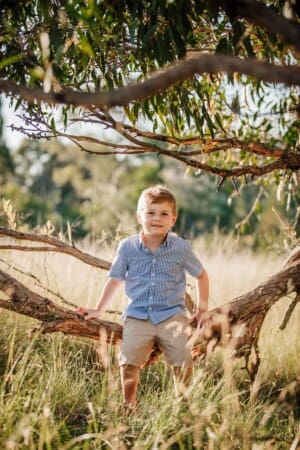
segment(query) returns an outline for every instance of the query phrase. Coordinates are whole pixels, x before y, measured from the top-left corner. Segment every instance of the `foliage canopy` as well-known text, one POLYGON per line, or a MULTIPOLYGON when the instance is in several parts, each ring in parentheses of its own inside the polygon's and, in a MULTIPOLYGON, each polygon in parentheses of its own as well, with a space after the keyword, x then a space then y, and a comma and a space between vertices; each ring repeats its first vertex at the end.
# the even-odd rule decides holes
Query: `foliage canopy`
POLYGON ((81 150, 101 154, 139 154, 150 153, 168 155, 195 169, 217 175, 222 185, 223 179, 243 177, 245 182, 272 173, 277 177, 288 174, 292 183, 296 184, 300 165, 299 142, 300 113, 299 92, 300 11, 297 2, 280 0, 268 1, 197 1, 193 0, 117 1, 50 0, 30 1, 8 1, 1 6, 0 75, 0 91, 10 96, 17 110, 21 105, 24 125, 21 129, 27 136, 37 138, 66 137, 78 145, 81 150), (96 144, 91 151, 90 143, 96 144))

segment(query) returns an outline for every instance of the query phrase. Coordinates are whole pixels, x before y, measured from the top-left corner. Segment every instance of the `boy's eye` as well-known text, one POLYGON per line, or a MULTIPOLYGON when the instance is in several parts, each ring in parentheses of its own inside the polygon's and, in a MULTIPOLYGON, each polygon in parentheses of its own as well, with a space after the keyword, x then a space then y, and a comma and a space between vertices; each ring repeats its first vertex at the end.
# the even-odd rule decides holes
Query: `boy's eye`
POLYGON ((168 216, 168 213, 167 212, 163 212, 162 215, 164 216, 168 216))

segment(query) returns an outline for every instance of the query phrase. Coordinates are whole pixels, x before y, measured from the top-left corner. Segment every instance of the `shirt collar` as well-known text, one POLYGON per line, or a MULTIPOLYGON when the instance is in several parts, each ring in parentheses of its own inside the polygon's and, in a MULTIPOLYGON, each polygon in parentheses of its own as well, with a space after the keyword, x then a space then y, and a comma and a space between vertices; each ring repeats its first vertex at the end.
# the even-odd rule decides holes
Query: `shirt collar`
MULTIPOLYGON (((165 247, 169 246, 170 242, 170 234, 169 232, 166 236, 165 240, 163 242, 160 246, 161 247, 165 247)), ((142 234, 142 230, 139 234, 139 247, 142 248, 147 248, 144 243, 143 241, 142 234)))

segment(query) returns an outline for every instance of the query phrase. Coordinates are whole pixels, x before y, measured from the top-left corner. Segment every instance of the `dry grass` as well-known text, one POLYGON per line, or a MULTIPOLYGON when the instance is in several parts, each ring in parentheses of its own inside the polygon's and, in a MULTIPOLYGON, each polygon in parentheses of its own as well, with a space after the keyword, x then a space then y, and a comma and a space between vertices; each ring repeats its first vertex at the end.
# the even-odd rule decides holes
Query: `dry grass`
MULTIPOLYGON (((162 360, 142 373, 142 382, 139 394, 140 409, 130 418, 123 417, 118 410, 121 400, 120 385, 115 351, 107 346, 97 353, 94 342, 59 335, 41 336, 29 334, 33 321, 4 311, 0 312, 1 329, 0 334, 0 448, 7 449, 125 449, 129 448, 140 449, 296 449, 300 442, 299 427, 299 375, 300 333, 299 328, 300 308, 296 309, 286 330, 278 331, 290 299, 284 299, 277 304, 268 315, 261 334, 260 344, 262 361, 256 382, 251 387, 246 373, 241 370, 239 361, 232 369, 230 380, 223 375, 223 355, 219 351, 206 362, 196 361, 193 384, 179 399, 175 397, 169 369, 162 360)), ((210 274, 211 284, 211 309, 253 288, 281 267, 284 257, 266 253, 254 253, 231 237, 216 236, 208 244, 203 238, 194 243, 194 248, 210 274)), ((1 268, 9 269, 5 260, 17 268, 36 277, 18 274, 26 285, 35 290, 41 290, 39 281, 71 303, 93 306, 96 302, 106 273, 86 266, 70 257, 59 255, 43 255, 1 252, 1 268)), ((111 260, 114 248, 84 243, 85 250, 97 256, 111 260)), ((125 300, 122 292, 111 308, 122 309, 125 300)), ((61 302, 56 295, 47 293, 54 301, 61 302)), ((119 320, 119 316, 108 316, 113 320, 119 320)))

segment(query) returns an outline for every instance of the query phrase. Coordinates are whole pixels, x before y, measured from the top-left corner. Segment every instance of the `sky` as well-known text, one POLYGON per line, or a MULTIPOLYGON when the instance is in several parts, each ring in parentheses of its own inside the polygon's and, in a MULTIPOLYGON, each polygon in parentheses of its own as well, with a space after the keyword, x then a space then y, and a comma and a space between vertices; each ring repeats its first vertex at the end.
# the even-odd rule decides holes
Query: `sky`
MULTIPOLYGON (((9 99, 4 94, 0 94, 1 113, 4 121, 3 128, 3 139, 10 150, 15 150, 19 148, 26 136, 18 131, 11 129, 10 125, 19 126, 24 126, 24 122, 20 117, 22 114, 22 110, 20 107, 16 113, 10 105, 9 99)), ((114 131, 104 126, 99 126, 99 124, 91 124, 83 123, 81 124, 77 123, 75 124, 70 124, 66 131, 72 134, 91 136, 110 142, 122 142, 122 137, 114 131)), ((143 118, 141 128, 148 129, 150 126, 148 121, 143 118)), ((71 143, 68 139, 62 138, 57 138, 62 142, 67 144, 71 143)), ((119 120, 124 120, 123 115, 119 117, 116 112, 115 117, 119 120)))
POLYGON ((5 96, 1 93, 1 111, 4 122, 3 131, 3 138, 7 146, 12 150, 14 150, 18 148, 25 137, 22 133, 15 131, 11 130, 10 125, 13 124, 17 126, 22 124, 22 120, 16 116, 18 115, 14 111, 9 105, 9 102, 5 96))

